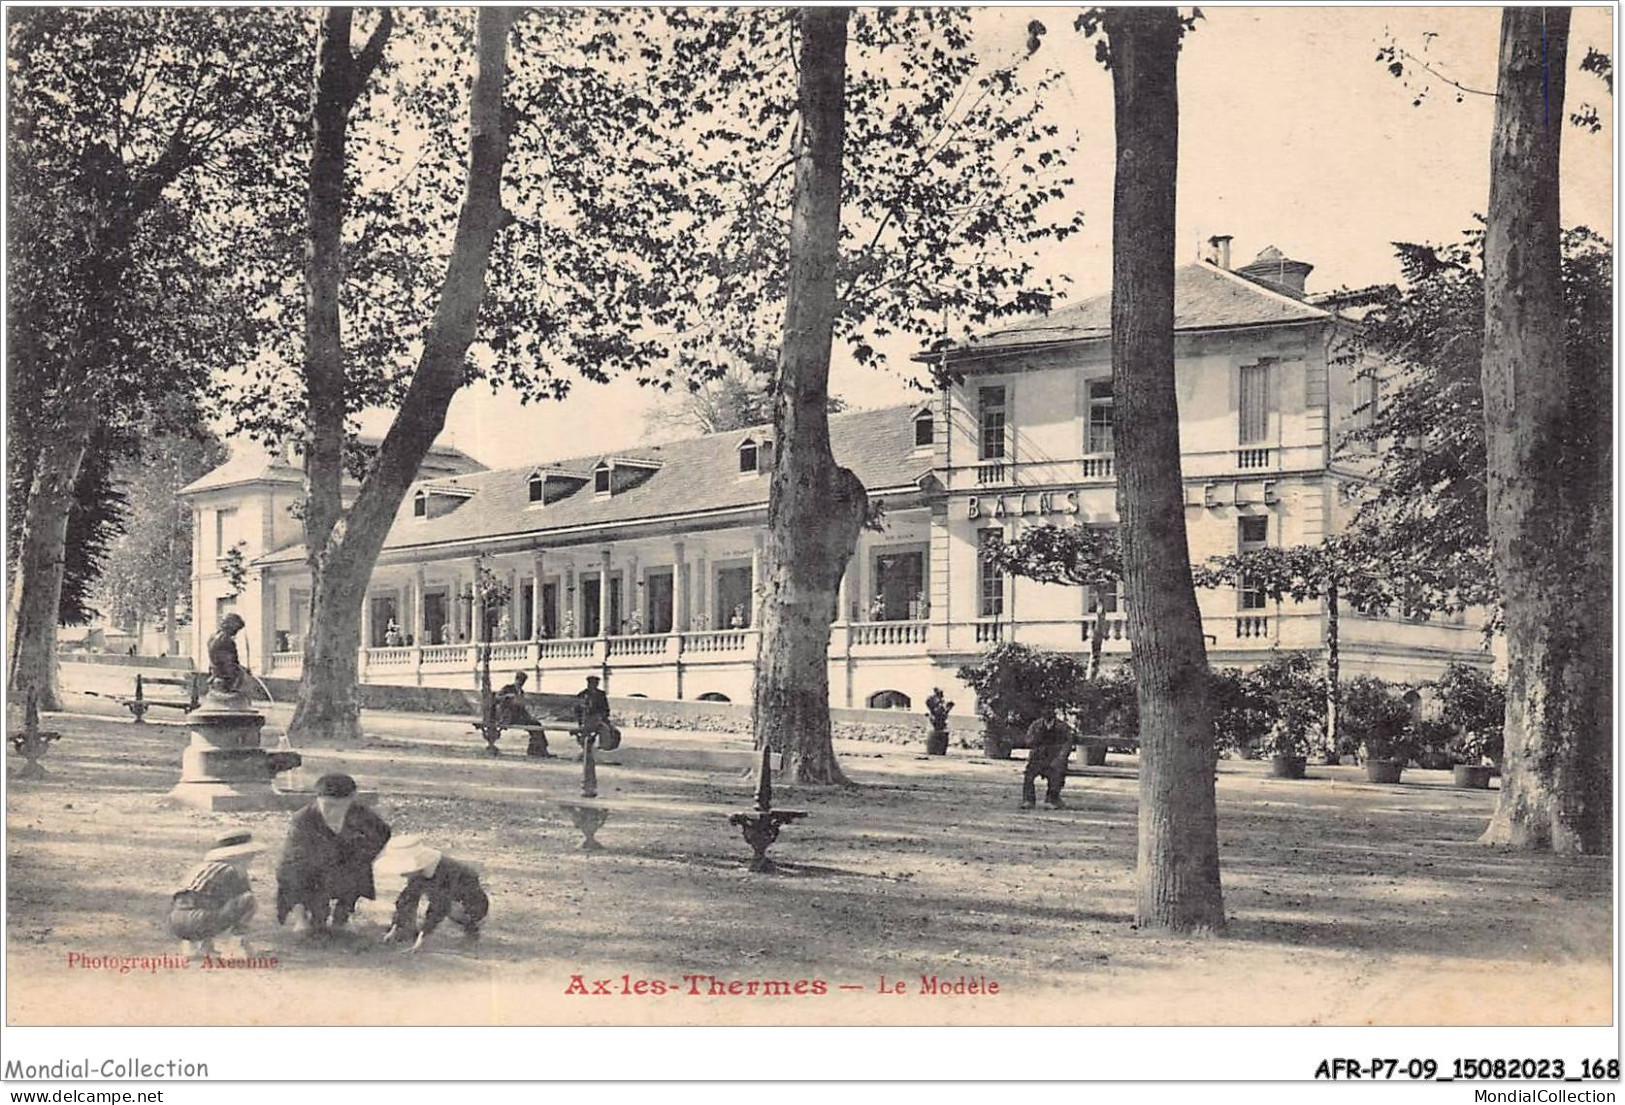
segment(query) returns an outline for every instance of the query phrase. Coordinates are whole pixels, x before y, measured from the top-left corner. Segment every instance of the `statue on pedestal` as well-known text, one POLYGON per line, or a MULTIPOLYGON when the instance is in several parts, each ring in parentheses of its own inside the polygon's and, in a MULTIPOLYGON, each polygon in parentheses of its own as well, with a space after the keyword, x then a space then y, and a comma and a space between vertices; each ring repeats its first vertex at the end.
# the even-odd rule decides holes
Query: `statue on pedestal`
POLYGON ((245 695, 245 671, 241 665, 234 637, 245 625, 244 620, 234 612, 226 615, 220 622, 219 631, 208 640, 207 648, 210 670, 208 685, 210 692, 226 697, 241 697, 245 695))

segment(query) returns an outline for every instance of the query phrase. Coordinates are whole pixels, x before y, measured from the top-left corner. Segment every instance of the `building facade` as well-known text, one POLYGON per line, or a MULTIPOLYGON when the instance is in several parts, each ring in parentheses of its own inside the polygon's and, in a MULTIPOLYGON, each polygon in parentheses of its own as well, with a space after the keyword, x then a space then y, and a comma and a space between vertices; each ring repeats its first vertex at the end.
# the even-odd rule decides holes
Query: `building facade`
MULTIPOLYGON (((433 453, 388 536, 363 609, 361 672, 365 682, 470 687, 485 649, 496 672, 525 670, 542 689, 577 690, 588 673, 602 676, 611 695, 748 701, 756 649, 772 430, 761 427, 599 456, 488 471, 451 449, 433 453)), ((1107 656, 1129 652, 1121 595, 1012 578, 989 569, 978 551, 992 536, 1039 524, 1116 525, 1108 295, 995 331, 944 355, 950 384, 924 404, 832 416, 832 447, 883 508, 884 530, 863 533, 843 583, 829 657, 832 705, 919 707, 934 685, 970 693, 954 681, 955 670, 1001 640, 1085 652, 1098 603, 1107 609, 1107 656)), ((1376 385, 1348 353, 1353 324, 1303 293, 1309 266, 1271 251, 1235 273, 1221 259, 1176 270, 1176 366, 1187 524, 1193 560, 1255 546, 1313 543, 1347 525, 1371 458, 1339 453, 1342 434, 1375 411, 1376 385)), ((300 497, 300 470, 284 459, 243 456, 189 487, 199 543, 194 598, 200 640, 229 609, 247 619, 251 667, 274 676, 298 676, 310 594, 301 530, 289 507, 300 497)), ((1422 622, 1342 613, 1342 671, 1422 683, 1452 661, 1487 662, 1478 628, 1463 617, 1422 622)), ((1271 602, 1240 580, 1235 588, 1198 592, 1212 663, 1248 667, 1279 649, 1325 650, 1328 612, 1318 603, 1271 602)))

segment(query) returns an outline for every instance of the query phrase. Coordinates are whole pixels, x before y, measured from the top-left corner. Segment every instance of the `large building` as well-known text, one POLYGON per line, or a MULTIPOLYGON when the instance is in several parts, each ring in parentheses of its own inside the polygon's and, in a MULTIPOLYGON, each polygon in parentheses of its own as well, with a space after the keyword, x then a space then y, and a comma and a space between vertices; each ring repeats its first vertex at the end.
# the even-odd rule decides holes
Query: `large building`
MULTIPOLYGON (((600 674, 613 695, 748 701, 759 632, 757 603, 773 444, 771 429, 757 427, 662 445, 491 471, 453 450, 436 450, 402 506, 373 575, 364 613, 362 676, 366 682, 470 687, 482 647, 497 670, 527 670, 542 688, 576 690, 586 674, 600 674), (475 586, 482 567, 506 600, 476 618, 475 586)), ((884 531, 863 533, 843 584, 829 658, 833 705, 918 706, 934 685, 951 686, 957 668, 1000 640, 1085 652, 1097 602, 1108 611, 1107 654, 1128 653, 1120 595, 1010 578, 989 569, 977 552, 990 535, 1046 523, 1110 526, 1116 524, 1108 295, 989 333, 944 355, 952 384, 921 405, 837 415, 830 420, 834 451, 884 507, 884 531)), ((1374 411, 1376 385, 1348 353, 1353 323, 1303 292, 1309 265, 1270 251, 1233 273, 1223 255, 1176 270, 1176 369, 1188 533, 1194 560, 1251 547, 1315 542, 1347 524, 1370 458, 1339 453, 1342 433, 1374 411)), ((311 587, 298 523, 288 509, 300 497, 300 471, 289 459, 246 453, 187 488, 198 520, 194 597, 199 641, 228 609, 246 617, 251 666, 278 677, 298 675, 311 587)), ((1423 682, 1453 660, 1484 660, 1479 630, 1460 617, 1423 622, 1344 613, 1340 624, 1343 672, 1423 682)), ((1278 649, 1325 649, 1328 614, 1320 603, 1274 603, 1238 580, 1238 587, 1199 593, 1209 654, 1215 664, 1248 666, 1278 649)))

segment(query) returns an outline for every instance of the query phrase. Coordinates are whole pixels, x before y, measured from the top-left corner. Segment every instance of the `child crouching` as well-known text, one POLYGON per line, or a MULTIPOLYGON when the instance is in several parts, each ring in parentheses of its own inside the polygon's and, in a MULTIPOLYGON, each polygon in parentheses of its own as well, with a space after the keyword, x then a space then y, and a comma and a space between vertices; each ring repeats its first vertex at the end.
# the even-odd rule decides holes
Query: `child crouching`
POLYGON ((254 857, 264 850, 247 831, 237 830, 220 835, 199 866, 191 871, 180 889, 173 894, 169 923, 171 933, 183 941, 183 954, 216 955, 215 939, 229 933, 235 940, 242 955, 253 954, 242 938, 257 908, 248 873, 254 857))
POLYGON ((481 924, 489 912, 489 900, 480 882, 478 870, 473 864, 453 859, 423 844, 417 836, 407 836, 391 841, 375 862, 375 875, 380 885, 405 878, 405 885, 397 898, 392 925, 385 937, 385 942, 403 942, 413 938, 412 951, 416 951, 443 920, 449 919, 462 927, 468 939, 478 939, 481 924), (418 923, 419 907, 425 898, 428 904, 420 927, 418 923))

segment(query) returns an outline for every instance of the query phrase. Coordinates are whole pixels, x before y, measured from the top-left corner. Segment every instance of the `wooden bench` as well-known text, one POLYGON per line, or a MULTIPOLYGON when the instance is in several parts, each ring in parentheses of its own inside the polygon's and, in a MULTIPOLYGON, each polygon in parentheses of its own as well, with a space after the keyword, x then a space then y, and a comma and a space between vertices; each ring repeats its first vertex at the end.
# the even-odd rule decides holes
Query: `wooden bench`
POLYGON ((135 674, 134 695, 130 698, 121 701, 133 713, 135 724, 144 724, 144 715, 152 707, 176 708, 188 713, 197 709, 200 703, 199 687, 205 677, 203 673, 189 672, 176 677, 144 676, 139 673, 135 674), (187 696, 185 700, 148 698, 144 693, 147 685, 173 686, 184 688, 187 696))

